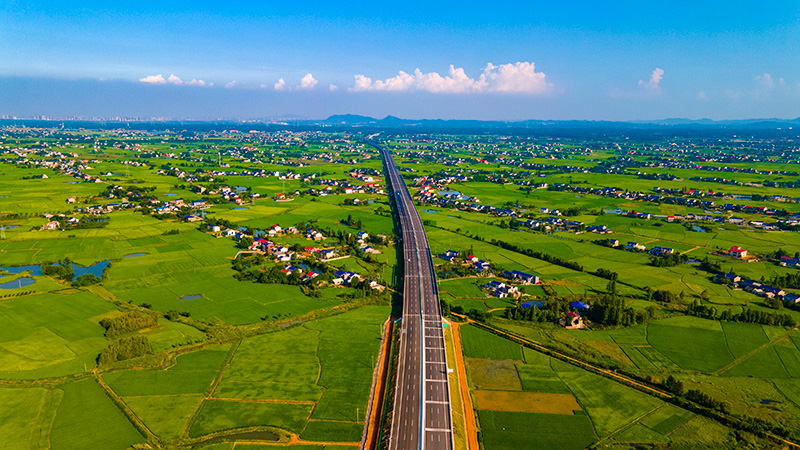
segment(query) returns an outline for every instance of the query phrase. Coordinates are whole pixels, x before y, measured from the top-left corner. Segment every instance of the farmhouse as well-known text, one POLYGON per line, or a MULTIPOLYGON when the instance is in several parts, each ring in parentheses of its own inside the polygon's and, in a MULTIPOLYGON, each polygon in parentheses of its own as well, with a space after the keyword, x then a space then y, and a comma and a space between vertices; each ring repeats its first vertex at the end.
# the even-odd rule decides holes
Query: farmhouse
POLYGON ((562 317, 558 322, 567 329, 579 329, 585 327, 581 316, 573 312, 566 313, 566 317, 562 317))
POLYGON ((643 245, 635 242, 628 242, 626 245, 626 250, 631 251, 645 251, 646 249, 647 248, 643 245))
POLYGON ((523 284, 539 284, 539 277, 519 271, 515 270, 513 271, 504 271, 504 275, 507 279, 520 281, 523 284))
POLYGON ((732 246, 727 252, 727 256, 734 258, 742 259, 746 257, 747 257, 747 250, 738 246, 732 246))
POLYGON ((49 221, 49 222, 41 227, 40 230, 56 230, 60 229, 60 223, 57 221, 49 221))
POLYGON ((780 260, 780 264, 781 266, 792 267, 796 267, 794 268, 800 267, 800 258, 795 257, 795 258, 787 256, 782 256, 780 260))

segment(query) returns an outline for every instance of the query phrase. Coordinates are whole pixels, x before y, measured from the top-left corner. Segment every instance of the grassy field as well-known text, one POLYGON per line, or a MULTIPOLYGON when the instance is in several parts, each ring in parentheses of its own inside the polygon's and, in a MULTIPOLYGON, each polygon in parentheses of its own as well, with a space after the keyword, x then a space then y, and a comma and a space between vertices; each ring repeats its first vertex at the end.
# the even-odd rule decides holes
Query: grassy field
MULTIPOLYGON (((602 443, 671 444, 687 438, 683 434, 673 439, 673 434, 695 418, 693 413, 608 379, 526 348, 523 351, 525 362, 513 364, 509 361, 486 359, 468 359, 467 364, 485 447, 502 449, 509 448, 583 448, 598 441, 602 443)), ((467 337, 482 334, 497 337, 476 327, 467 337)), ((730 436, 719 439, 727 445, 732 443, 730 436)), ((462 332, 471 328, 463 325, 462 332)))
POLYGON ((389 307, 370 306, 361 308, 344 314, 298 326, 282 331, 244 340, 237 349, 219 384, 210 398, 204 401, 197 417, 191 427, 191 436, 197 436, 223 430, 261 424, 300 434, 305 438, 349 442, 360 439, 382 325, 389 313, 389 307))
POLYGON ((0 316, 0 377, 18 379, 55 377, 88 371, 94 366, 96 357, 109 343, 99 322, 103 316, 117 309, 111 304, 86 291, 76 291, 70 294, 45 293, 24 297, 19 297, 2 301, 3 312, 0 316))
POLYGON ((64 393, 50 433, 51 449, 79 450, 89 448, 124 449, 136 443, 143 443, 144 439, 140 434, 93 380, 86 380, 63 385, 60 388, 64 393))

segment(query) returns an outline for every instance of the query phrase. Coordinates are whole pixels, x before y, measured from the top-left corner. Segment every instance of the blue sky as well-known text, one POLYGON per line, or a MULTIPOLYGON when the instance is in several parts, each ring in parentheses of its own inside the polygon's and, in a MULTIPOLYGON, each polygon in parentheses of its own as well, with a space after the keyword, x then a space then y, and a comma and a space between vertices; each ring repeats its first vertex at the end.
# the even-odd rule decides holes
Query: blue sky
POLYGON ((452 1, 392 3, 372 2, 269 2, 139 1, 123 7, 107 1, 4 1, 0 3, 0 115, 64 115, 199 118, 263 118, 290 114, 313 118, 342 113, 419 118, 638 120, 674 117, 726 119, 764 117, 794 118, 800 116, 800 2, 792 1, 561 2, 557 1, 482 2, 452 1))

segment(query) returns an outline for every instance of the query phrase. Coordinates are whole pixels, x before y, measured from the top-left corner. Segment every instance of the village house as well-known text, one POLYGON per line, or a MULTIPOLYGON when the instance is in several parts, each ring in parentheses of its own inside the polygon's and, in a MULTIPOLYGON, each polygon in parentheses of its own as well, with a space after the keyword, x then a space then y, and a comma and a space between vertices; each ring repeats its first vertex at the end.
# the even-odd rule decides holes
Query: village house
POLYGON ((565 317, 561 317, 559 321, 560 325, 568 329, 580 329, 584 327, 584 324, 581 316, 573 312, 568 312, 565 317))
POLYGON ((746 258, 748 253, 747 250, 738 246, 732 246, 727 252, 727 256, 734 258, 741 259, 746 258))

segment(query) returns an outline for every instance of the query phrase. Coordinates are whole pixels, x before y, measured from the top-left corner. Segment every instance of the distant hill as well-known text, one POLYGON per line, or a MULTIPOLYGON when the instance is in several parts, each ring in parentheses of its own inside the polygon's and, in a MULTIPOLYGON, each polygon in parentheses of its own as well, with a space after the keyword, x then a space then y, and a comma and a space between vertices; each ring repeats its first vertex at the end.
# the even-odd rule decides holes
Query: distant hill
POLYGON ((382 119, 367 116, 346 114, 348 115, 333 115, 321 121, 306 121, 305 125, 345 126, 387 128, 466 129, 464 128, 479 129, 559 128, 584 129, 609 128, 662 128, 679 127, 757 129, 789 127, 800 126, 800 118, 794 119, 752 119, 715 121, 710 119, 697 119, 671 118, 659 120, 619 122, 609 121, 574 120, 531 120, 511 122, 507 121, 416 119, 404 119, 389 115, 382 119))

